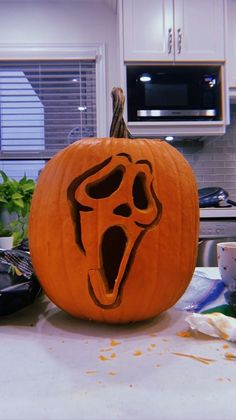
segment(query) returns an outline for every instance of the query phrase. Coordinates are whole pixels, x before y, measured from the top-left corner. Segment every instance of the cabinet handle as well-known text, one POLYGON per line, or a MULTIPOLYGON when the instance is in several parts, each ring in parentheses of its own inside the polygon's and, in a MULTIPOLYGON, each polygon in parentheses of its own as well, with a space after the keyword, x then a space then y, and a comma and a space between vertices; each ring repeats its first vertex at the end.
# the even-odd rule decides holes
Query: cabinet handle
POLYGON ((168 54, 171 54, 172 52, 173 43, 173 39, 172 28, 169 28, 168 31, 168 54))
POLYGON ((177 31, 177 51, 179 55, 181 53, 182 45, 182 33, 180 28, 178 28, 177 31))

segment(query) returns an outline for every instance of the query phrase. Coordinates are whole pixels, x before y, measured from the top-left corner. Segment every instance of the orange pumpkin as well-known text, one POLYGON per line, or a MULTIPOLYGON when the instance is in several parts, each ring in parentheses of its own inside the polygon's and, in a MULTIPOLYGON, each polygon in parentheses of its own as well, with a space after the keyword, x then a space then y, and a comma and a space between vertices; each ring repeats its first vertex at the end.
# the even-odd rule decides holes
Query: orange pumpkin
POLYGON ((57 154, 46 166, 39 178, 34 194, 31 206, 29 229, 29 242, 33 266, 45 292, 55 304, 73 316, 112 323, 122 323, 150 318, 173 306, 183 293, 190 282, 195 266, 197 250, 199 212, 197 190, 194 176, 190 166, 180 153, 170 145, 160 140, 117 138, 87 138, 76 142, 57 154))

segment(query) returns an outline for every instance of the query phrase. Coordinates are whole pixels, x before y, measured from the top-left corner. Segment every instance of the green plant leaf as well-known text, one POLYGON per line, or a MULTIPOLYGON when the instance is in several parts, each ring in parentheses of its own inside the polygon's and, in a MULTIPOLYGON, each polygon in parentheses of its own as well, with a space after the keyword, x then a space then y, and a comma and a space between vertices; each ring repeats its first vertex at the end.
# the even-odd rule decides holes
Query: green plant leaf
POLYGON ((13 246, 16 246, 20 245, 23 239, 23 235, 20 231, 17 231, 13 232, 13 246))
POLYGON ((34 191, 35 185, 33 184, 24 184, 26 185, 22 185, 22 189, 24 193, 30 192, 28 193, 30 193, 34 191))
POLYGON ((24 172, 24 176, 20 179, 19 183, 25 183, 27 180, 26 174, 24 172))
POLYGON ((5 172, 1 170, 0 171, 0 175, 2 176, 3 180, 4 183, 8 181, 9 181, 9 179, 5 172))
POLYGON ((15 200, 23 198, 23 195, 21 193, 17 192, 16 191, 13 195, 12 193, 12 199, 15 200))
POLYGON ((29 178, 27 178, 24 174, 24 177, 20 179, 19 184, 22 185, 30 183, 35 183, 35 181, 33 179, 29 178))
POLYGON ((12 186, 17 190, 18 188, 19 182, 17 180, 13 179, 11 179, 12 186))
POLYGON ((24 208, 24 203, 23 199, 20 198, 18 199, 13 200, 14 204, 19 207, 22 208, 24 208))

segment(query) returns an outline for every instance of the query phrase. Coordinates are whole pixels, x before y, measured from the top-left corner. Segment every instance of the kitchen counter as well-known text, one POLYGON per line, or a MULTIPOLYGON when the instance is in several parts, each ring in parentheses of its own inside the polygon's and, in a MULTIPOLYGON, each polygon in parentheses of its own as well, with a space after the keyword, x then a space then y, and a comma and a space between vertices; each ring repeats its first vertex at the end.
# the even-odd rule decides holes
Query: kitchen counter
MULTIPOLYGON (((236 353, 236 345, 220 339, 215 339, 202 334, 192 333, 186 337, 181 333, 188 329, 185 320, 186 313, 172 308, 154 319, 144 322, 122 326, 106 325, 74 319, 60 310, 45 297, 41 296, 34 303, 15 314, 0 319, 1 344, 0 349, 1 380, 0 385, 0 420, 28 419, 33 420, 107 419, 178 420, 211 420, 234 419, 236 411, 235 389, 236 383, 236 361, 226 359, 226 352, 236 353), (207 362, 184 356, 183 354, 213 359, 207 362)), ((212 277, 218 278, 218 268, 203 269, 212 277)))
POLYGON ((201 219, 214 218, 235 218, 236 216, 236 207, 234 206, 232 207, 216 207, 200 208, 200 217, 201 219))

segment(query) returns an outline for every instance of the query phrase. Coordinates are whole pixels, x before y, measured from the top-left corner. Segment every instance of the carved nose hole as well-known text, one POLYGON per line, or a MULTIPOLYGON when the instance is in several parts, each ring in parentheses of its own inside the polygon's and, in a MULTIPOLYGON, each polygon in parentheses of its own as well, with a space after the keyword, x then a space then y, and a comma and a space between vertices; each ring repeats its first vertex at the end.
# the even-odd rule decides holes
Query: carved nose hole
POLYGON ((148 206, 148 200, 146 190, 146 177, 144 173, 138 173, 135 178, 133 186, 133 198, 134 204, 137 208, 142 210, 147 208, 148 206))
POLYGON ((113 212, 114 214, 119 215, 125 217, 129 217, 132 213, 132 211, 128 203, 124 203, 126 204, 122 204, 116 207, 113 212))
POLYGON ((125 233, 121 227, 117 226, 112 226, 105 232, 102 241, 101 251, 102 257, 102 263, 104 271, 105 277, 105 282, 107 289, 108 287, 108 292, 112 292, 119 269, 125 250, 127 239, 125 233))
POLYGON ((118 166, 117 168, 101 179, 87 185, 86 190, 88 196, 95 199, 99 199, 108 197, 114 193, 119 187, 123 178, 123 175, 125 170, 123 166, 118 166))

